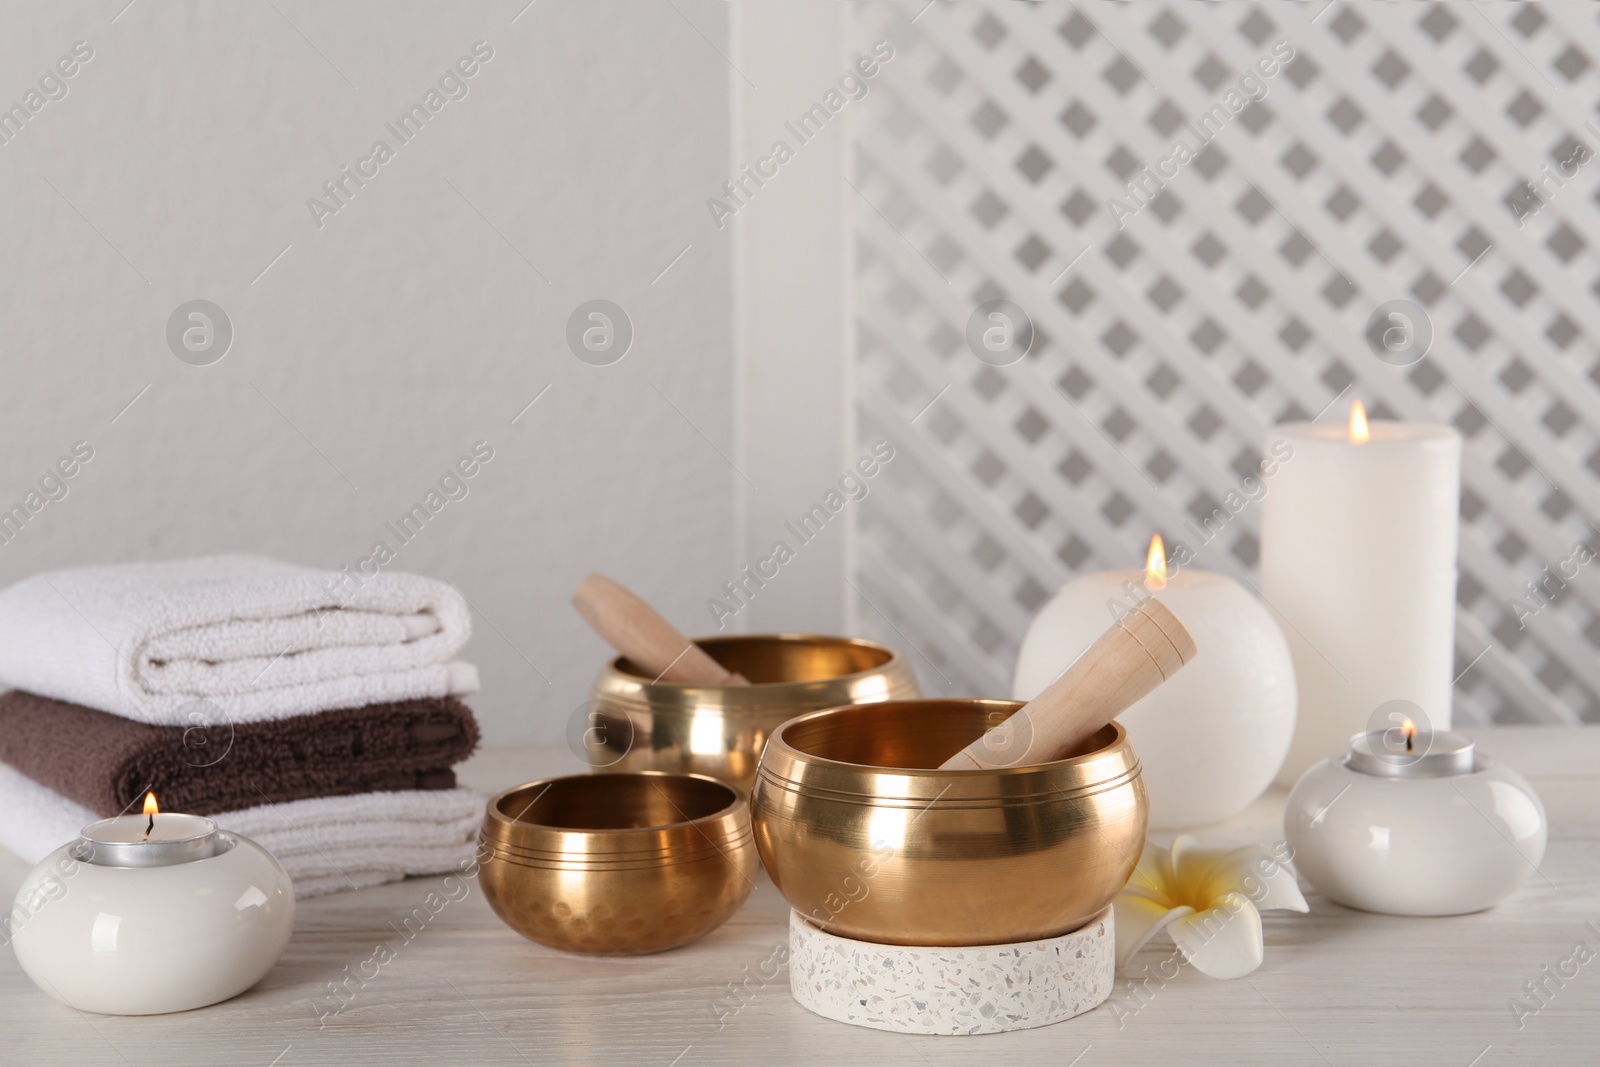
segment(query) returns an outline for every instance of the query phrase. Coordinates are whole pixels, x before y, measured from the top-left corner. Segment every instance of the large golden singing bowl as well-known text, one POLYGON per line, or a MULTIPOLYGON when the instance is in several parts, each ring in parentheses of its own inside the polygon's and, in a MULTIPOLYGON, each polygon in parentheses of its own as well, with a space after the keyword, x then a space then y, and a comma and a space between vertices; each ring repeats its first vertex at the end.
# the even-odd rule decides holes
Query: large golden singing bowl
POLYGON ((625 955, 659 952, 695 941, 728 920, 750 894, 758 861, 753 845, 747 803, 729 786, 706 777, 647 772, 582 775, 532 782, 504 792, 488 803, 480 835, 480 880, 494 913, 523 936, 553 948, 584 954, 625 955))
POLYGON ((923 700, 831 709, 794 719, 779 729, 765 749, 752 798, 756 842, 763 862, 777 889, 799 913, 834 934, 867 942, 931 946, 1006 944, 1054 937, 1079 928, 1103 911, 1123 887, 1139 859, 1147 822, 1147 801, 1137 757, 1122 726, 1113 723, 1096 735, 1094 750, 1070 759, 1000 770, 938 771, 937 766, 1022 706, 1016 702, 984 700, 923 700))
POLYGON ((603 669, 593 687, 583 745, 591 767, 608 770, 659 770, 710 775, 731 785, 747 797, 766 741, 782 723, 804 712, 843 705, 917 697, 917 686, 909 664, 892 649, 866 640, 801 634, 773 634, 703 638, 696 641, 719 663, 745 676, 751 686, 705 687, 655 681, 624 658, 618 656, 603 669))

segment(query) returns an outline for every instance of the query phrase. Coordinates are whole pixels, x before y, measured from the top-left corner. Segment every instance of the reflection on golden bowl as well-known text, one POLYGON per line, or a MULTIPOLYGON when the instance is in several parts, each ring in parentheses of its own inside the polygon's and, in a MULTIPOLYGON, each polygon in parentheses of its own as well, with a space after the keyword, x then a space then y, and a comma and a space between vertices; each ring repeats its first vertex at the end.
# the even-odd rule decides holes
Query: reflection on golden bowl
POLYGON ((1147 802, 1138 759, 1122 727, 1114 722, 1097 735, 1095 749, 1075 758, 1001 770, 940 771, 937 766, 1022 705, 990 700, 926 700, 837 708, 808 714, 781 726, 765 748, 752 798, 756 842, 765 868, 786 900, 803 915, 836 935, 885 944, 955 946, 1016 943, 1057 936, 1080 927, 1106 908, 1127 881, 1141 853, 1147 821, 1147 802))
POLYGON ((494 913, 523 936, 553 948, 588 954, 625 955, 662 951, 695 941, 726 921, 749 896, 758 860, 753 847, 747 803, 729 786, 706 777, 647 772, 582 775, 532 782, 506 791, 489 802, 480 835, 480 880, 494 913))
POLYGON ((770 634, 703 638, 696 641, 719 663, 745 676, 752 685, 735 687, 702 687, 655 681, 620 656, 601 671, 592 691, 583 742, 591 767, 607 770, 657 770, 710 775, 733 786, 747 797, 764 746, 776 727, 798 714, 823 708, 918 696, 910 665, 892 649, 866 640, 801 634, 770 634))

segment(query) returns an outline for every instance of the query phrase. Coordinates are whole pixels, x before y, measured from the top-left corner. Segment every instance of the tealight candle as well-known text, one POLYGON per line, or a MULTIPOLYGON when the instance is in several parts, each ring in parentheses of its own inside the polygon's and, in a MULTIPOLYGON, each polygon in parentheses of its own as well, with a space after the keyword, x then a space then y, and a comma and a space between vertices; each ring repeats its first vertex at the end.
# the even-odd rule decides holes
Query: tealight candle
POLYGON ((161 815, 154 793, 146 795, 142 816, 124 815, 101 820, 86 826, 82 831, 78 858, 86 862, 115 867, 157 867, 207 858, 217 853, 220 842, 216 825, 212 820, 197 816, 171 813, 161 815))
POLYGON ((17 961, 40 988, 58 1000, 84 1011, 124 1015, 153 1014, 186 1010, 226 1000, 250 988, 272 968, 289 940, 294 914, 293 886, 280 864, 260 846, 199 816, 159 813, 154 797, 148 796, 143 814, 118 816, 85 826, 81 837, 45 857, 24 880, 12 907, 11 926, 17 961))
POLYGON ((1376 777, 1405 778, 1449 777, 1473 773, 1475 766, 1475 744, 1463 735, 1447 730, 1419 736, 1414 723, 1407 719, 1399 729, 1372 730, 1351 739, 1345 763, 1351 770, 1376 777))
POLYGON ((1367 731, 1350 739, 1346 753, 1326 759, 1305 773, 1291 792, 1284 814, 1285 833, 1296 867, 1324 896, 1355 909, 1402 915, 1453 915, 1482 910, 1500 903, 1528 881, 1542 859, 1547 839, 1546 814, 1534 789, 1512 769, 1477 753, 1473 741, 1456 732, 1422 732, 1408 719, 1397 728, 1367 731))

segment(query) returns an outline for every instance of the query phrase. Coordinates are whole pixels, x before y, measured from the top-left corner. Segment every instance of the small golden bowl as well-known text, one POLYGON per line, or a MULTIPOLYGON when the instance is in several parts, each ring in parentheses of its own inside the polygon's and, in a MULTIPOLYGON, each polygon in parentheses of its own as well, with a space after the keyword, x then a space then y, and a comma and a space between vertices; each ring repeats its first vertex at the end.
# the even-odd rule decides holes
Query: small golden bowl
POLYGON ((1026 942, 1074 931, 1102 912, 1123 887, 1139 859, 1147 822, 1147 800, 1137 757, 1122 726, 1113 722, 1095 737, 1095 747, 1084 755, 1043 764, 996 770, 940 771, 937 766, 1022 706, 1016 702, 985 700, 923 700, 830 709, 796 718, 780 728, 765 748, 752 798, 756 845, 775 886, 801 915, 834 934, 867 942, 925 946, 971 946, 1026 942))
POLYGON ((735 687, 702 687, 655 681, 621 656, 607 664, 593 686, 582 743, 591 767, 607 770, 658 770, 709 775, 733 786, 747 798, 764 745, 779 725, 804 712, 837 706, 916 697, 918 692, 910 665, 894 650, 867 640, 803 634, 770 634, 703 638, 696 641, 719 663, 745 676, 752 685, 735 687))
POLYGON ((757 864, 746 801, 726 784, 701 776, 643 772, 580 775, 532 782, 504 792, 489 802, 480 835, 480 880, 492 909, 510 928, 543 945, 570 952, 601 955, 646 954, 678 947, 706 935, 734 914, 751 892, 757 864))

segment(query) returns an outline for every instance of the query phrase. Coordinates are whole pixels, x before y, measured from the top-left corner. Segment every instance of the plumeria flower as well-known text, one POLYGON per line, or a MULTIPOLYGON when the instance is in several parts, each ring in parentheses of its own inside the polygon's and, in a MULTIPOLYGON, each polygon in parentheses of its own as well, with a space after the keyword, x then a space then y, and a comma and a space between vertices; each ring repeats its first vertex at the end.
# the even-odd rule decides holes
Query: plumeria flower
POLYGON ((1260 910, 1309 911, 1294 876, 1281 857, 1266 846, 1255 845, 1233 848, 1202 845, 1191 835, 1179 835, 1168 850, 1147 842, 1133 875, 1115 901, 1114 918, 1118 967, 1122 966, 1156 934, 1165 931, 1189 963, 1208 976, 1221 979, 1239 978, 1251 973, 1263 962, 1264 942, 1260 910))

